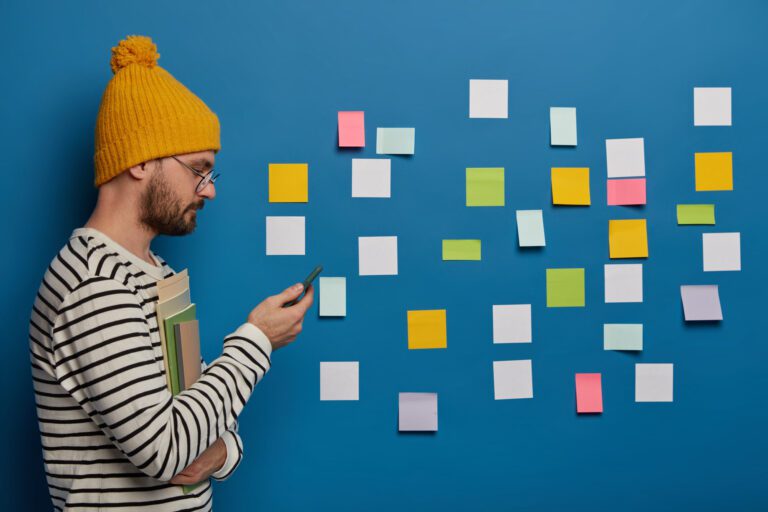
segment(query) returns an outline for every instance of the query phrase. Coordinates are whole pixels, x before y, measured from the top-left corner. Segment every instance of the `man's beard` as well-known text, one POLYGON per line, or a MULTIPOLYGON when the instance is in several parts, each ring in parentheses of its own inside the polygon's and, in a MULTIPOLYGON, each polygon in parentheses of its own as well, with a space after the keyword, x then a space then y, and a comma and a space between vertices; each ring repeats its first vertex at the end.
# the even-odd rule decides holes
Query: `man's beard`
POLYGON ((188 211, 192 211, 205 207, 203 198, 184 207, 180 199, 176 197, 168 183, 162 175, 162 168, 156 168, 141 199, 140 221, 148 228, 159 234, 174 236, 179 236, 191 233, 196 228, 196 214, 188 220, 186 216, 188 211))

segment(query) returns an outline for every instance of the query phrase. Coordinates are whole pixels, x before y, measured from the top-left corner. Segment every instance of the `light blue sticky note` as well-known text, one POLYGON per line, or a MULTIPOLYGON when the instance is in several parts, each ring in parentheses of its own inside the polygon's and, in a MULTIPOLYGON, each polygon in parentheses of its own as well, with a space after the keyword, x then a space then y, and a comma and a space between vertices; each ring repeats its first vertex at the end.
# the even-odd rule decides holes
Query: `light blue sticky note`
POLYGON ((319 298, 320 302, 319 307, 319 316, 346 316, 346 277, 319 277, 319 284, 320 290, 319 298))
POLYGON ((518 233, 519 247, 542 247, 546 245, 542 210, 517 210, 516 214, 518 233))
POLYGON ((550 107, 551 146, 577 146, 577 131, 576 108, 570 107, 550 107))
POLYGON ((377 137, 376 154, 411 155, 415 153, 415 128, 377 128, 377 137))
POLYGON ((604 350, 614 350, 641 351, 643 348, 643 324, 604 324, 604 350))

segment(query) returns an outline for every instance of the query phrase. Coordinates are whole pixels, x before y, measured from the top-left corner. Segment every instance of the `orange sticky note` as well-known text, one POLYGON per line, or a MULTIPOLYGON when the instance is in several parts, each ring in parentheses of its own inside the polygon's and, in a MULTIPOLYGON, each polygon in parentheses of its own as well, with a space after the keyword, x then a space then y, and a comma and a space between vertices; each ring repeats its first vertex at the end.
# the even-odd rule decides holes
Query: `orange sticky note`
POLYGON ((364 111, 338 111, 338 143, 339 147, 365 147, 364 115, 364 111))
POLYGON ((732 152, 722 152, 720 153, 695 153, 695 187, 696 191, 728 191, 733 190, 732 152))
POLYGON ((284 164, 269 164, 269 202, 308 202, 308 164, 284 164))
POLYGON ((407 311, 408 331, 408 349, 434 349, 447 347, 446 310, 413 310, 407 311))
POLYGON ((577 412, 578 413, 603 413, 601 380, 601 373, 575 373, 577 412))
POLYGON ((589 179, 589 168, 551 168, 552 199, 554 205, 591 205, 589 179))
POLYGON ((646 204, 646 178, 639 178, 637 179, 609 179, 607 182, 607 199, 608 205, 642 205, 646 204))
POLYGON ((632 219, 630 220, 609 220, 609 255, 611 259, 622 258, 644 258, 648 257, 647 229, 645 219, 632 219))

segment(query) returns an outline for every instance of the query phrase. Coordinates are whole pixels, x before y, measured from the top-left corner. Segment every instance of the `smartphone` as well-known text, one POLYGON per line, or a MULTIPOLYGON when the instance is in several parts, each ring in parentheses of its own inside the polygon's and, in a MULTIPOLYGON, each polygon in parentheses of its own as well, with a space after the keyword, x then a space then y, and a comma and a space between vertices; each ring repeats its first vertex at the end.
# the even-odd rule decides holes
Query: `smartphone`
POLYGON ((303 291, 301 295, 295 299, 284 304, 283 307, 289 307, 294 305, 298 302, 315 279, 319 275, 324 268, 320 265, 316 266, 310 274, 304 279, 303 284, 303 291))

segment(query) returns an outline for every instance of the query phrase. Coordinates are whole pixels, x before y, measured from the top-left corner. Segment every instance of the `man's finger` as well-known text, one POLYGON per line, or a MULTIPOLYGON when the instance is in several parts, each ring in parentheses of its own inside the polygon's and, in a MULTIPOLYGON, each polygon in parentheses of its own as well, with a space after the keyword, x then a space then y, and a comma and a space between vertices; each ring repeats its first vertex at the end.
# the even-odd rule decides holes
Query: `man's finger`
POLYGON ((309 308, 313 303, 314 290, 314 286, 310 285, 307 289, 306 293, 299 302, 297 302, 296 306, 301 307, 301 311, 302 317, 309 308))
POLYGON ((285 303, 295 299, 302 293, 303 289, 303 283, 298 283, 287 288, 279 294, 276 297, 281 305, 285 303))

